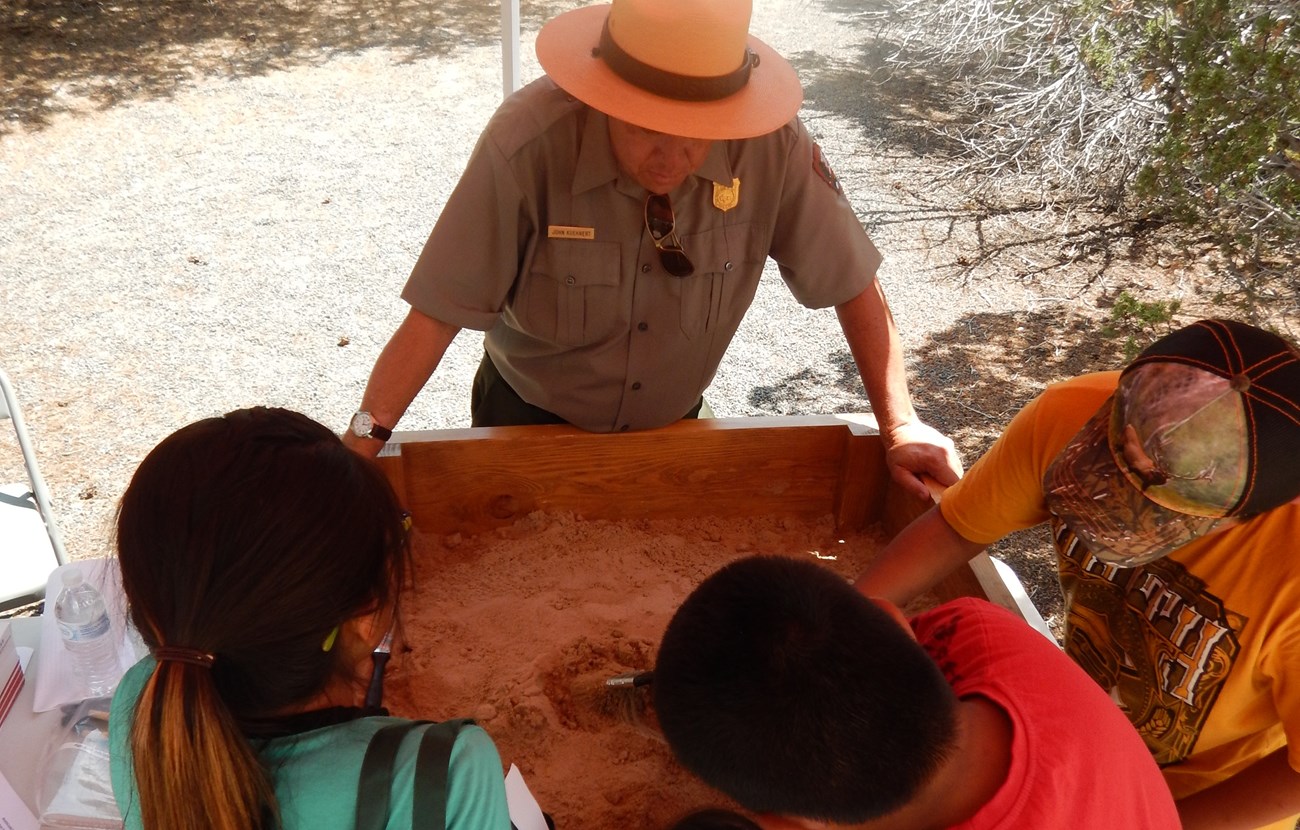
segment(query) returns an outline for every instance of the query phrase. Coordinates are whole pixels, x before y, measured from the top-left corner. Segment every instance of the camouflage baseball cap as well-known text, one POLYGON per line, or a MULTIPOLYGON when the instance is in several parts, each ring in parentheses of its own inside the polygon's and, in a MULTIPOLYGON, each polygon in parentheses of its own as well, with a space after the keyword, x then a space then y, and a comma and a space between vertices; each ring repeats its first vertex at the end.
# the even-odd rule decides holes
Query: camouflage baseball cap
POLYGON ((1151 345, 1122 372, 1117 390, 1052 462, 1043 479, 1048 506, 1098 559, 1134 567, 1158 558, 1208 532, 1227 518, 1246 518, 1289 502, 1300 494, 1300 352, 1277 335, 1240 322, 1205 319, 1174 332, 1151 345))

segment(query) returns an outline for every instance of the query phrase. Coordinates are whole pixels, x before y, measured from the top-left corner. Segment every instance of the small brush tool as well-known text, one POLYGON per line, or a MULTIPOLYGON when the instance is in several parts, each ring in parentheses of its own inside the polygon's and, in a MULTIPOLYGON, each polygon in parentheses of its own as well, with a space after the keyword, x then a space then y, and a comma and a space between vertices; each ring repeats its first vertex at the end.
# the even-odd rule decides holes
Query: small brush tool
POLYGON ((632 689, 637 689, 650 684, 653 680, 653 671, 646 670, 624 673, 608 678, 603 682, 606 689, 610 691, 632 689))
POLYGON ((383 696, 383 680, 385 668, 391 654, 392 630, 390 629, 385 635, 380 643, 372 653, 373 668, 364 703, 366 709, 376 710, 381 708, 383 696))
POLYGON ((603 702, 603 711, 621 722, 629 724, 638 732, 661 742, 665 741, 658 727, 648 687, 653 683, 653 673, 650 669, 616 675, 605 680, 604 685, 606 692, 603 702))
POLYGON ((653 682, 653 672, 646 670, 628 672, 610 677, 593 678, 589 675, 574 678, 571 687, 575 703, 580 712, 588 713, 608 723, 608 719, 633 726, 639 731, 646 731, 647 711, 650 704, 648 696, 643 690, 653 682))

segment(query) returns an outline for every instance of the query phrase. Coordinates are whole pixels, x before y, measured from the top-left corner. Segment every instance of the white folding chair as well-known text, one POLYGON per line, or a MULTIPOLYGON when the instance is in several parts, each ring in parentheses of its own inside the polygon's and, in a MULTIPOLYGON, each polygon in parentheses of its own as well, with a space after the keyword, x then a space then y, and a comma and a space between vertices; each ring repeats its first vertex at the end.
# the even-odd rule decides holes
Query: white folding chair
POLYGON ((49 495, 38 467, 33 449, 14 393, 8 377, 0 369, 0 421, 7 419, 11 421, 28 475, 28 482, 0 486, 0 612, 42 600, 50 573, 68 560, 50 505, 49 495))

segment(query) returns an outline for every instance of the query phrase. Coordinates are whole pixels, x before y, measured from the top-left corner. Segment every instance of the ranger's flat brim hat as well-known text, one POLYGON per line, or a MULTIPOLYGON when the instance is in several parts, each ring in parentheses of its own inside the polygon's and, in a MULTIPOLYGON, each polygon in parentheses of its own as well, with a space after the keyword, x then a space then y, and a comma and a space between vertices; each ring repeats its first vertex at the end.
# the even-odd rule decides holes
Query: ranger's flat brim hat
POLYGON ((612 4, 587 7, 564 13, 546 23, 537 37, 536 50, 540 65, 558 86, 582 102, 610 116, 647 129, 683 137, 703 139, 736 139, 756 137, 775 131, 796 116, 804 95, 795 70, 776 51, 748 33, 751 0, 615 0, 612 4))

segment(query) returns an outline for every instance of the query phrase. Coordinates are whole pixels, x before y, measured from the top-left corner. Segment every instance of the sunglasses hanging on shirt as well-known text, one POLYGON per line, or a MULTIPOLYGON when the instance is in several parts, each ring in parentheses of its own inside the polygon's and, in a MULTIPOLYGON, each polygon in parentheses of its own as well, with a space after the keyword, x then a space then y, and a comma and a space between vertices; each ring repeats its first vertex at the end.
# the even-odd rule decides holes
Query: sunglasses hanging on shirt
POLYGON ((670 275, 677 277, 687 277, 694 273, 694 265, 684 251, 675 230, 675 217, 669 197, 663 194, 651 194, 646 200, 644 212, 646 228, 658 252, 663 266, 670 275))

